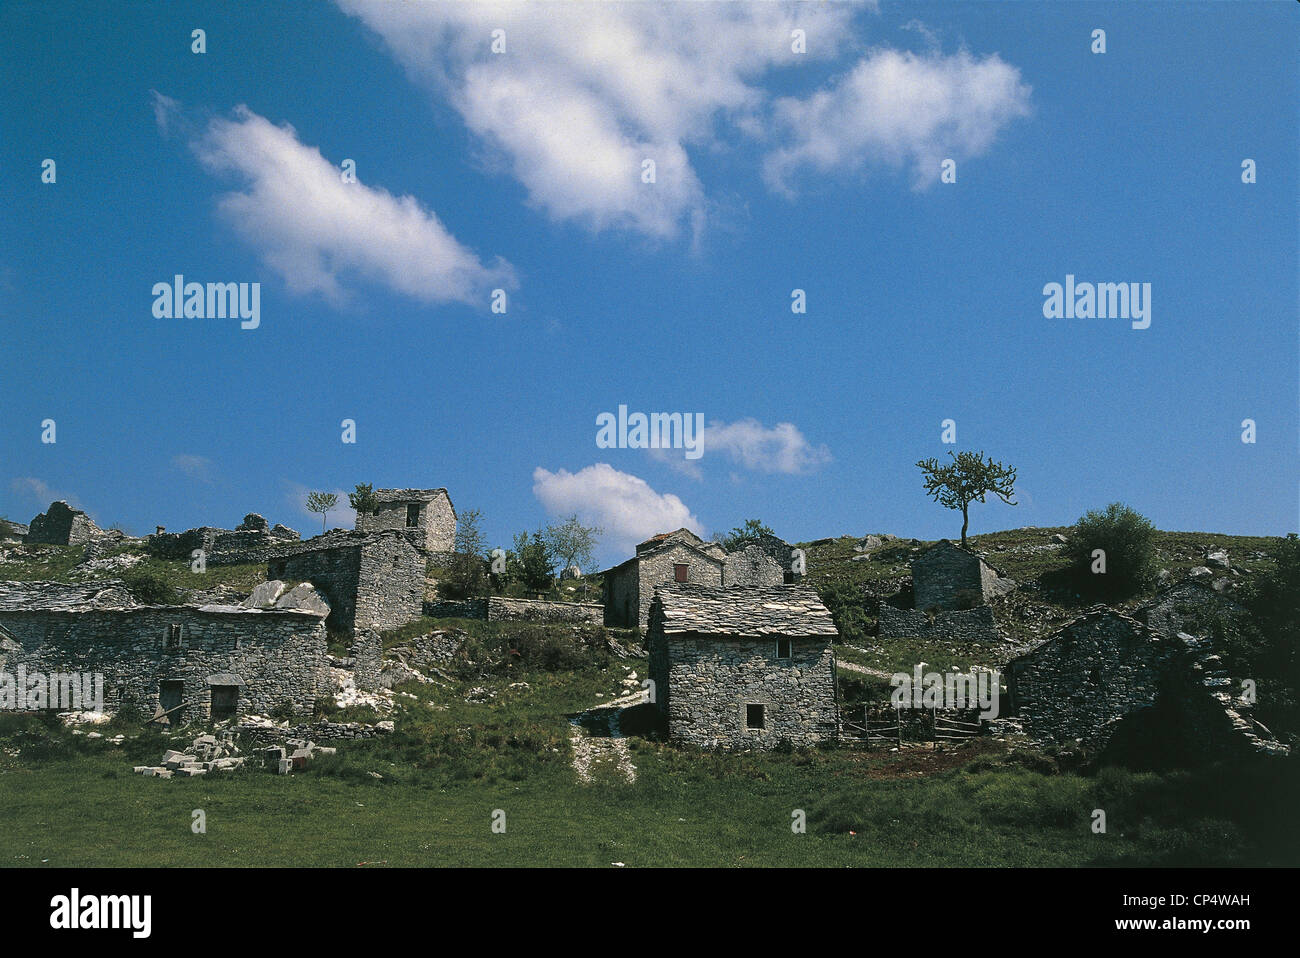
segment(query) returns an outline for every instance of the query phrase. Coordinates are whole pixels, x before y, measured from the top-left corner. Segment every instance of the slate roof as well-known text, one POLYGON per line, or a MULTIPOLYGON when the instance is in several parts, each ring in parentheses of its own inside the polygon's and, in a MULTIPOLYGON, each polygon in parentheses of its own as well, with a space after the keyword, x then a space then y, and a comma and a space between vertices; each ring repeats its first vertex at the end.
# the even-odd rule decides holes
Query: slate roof
POLYGON ((448 495, 446 488, 426 489, 417 489, 406 488, 402 489, 384 489, 374 490, 375 500, 382 503, 403 502, 430 501, 441 495, 448 495))
POLYGON ((218 614, 305 615, 321 618, 325 615, 311 610, 285 608, 255 609, 217 604, 172 606, 150 606, 139 602, 120 580, 73 584, 50 581, 0 581, 0 613, 41 611, 54 612, 129 611, 153 608, 190 608, 201 612, 218 614))
POLYGON ((729 588, 673 583, 657 587, 654 601, 662 611, 663 632, 670 634, 692 632, 705 635, 784 636, 798 637, 819 636, 831 637, 838 634, 831 616, 813 588, 786 585, 763 588, 729 588))

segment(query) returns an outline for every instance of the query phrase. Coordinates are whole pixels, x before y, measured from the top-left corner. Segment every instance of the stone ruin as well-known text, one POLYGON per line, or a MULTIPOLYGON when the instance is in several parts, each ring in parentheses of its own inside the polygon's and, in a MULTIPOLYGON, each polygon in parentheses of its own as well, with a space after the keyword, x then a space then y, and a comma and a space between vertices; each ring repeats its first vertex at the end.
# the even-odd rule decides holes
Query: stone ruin
POLYGON ((71 507, 66 501, 54 501, 45 513, 36 516, 29 524, 25 542, 37 544, 68 545, 82 545, 107 534, 94 523, 84 511, 71 507))
POLYGON ((300 541, 300 533, 281 524, 270 526, 267 519, 256 513, 249 513, 234 530, 206 526, 191 529, 178 533, 156 532, 145 537, 145 548, 150 554, 160 558, 189 560, 196 550, 202 550, 207 564, 218 565, 248 564, 264 562, 280 552, 280 547, 300 541))

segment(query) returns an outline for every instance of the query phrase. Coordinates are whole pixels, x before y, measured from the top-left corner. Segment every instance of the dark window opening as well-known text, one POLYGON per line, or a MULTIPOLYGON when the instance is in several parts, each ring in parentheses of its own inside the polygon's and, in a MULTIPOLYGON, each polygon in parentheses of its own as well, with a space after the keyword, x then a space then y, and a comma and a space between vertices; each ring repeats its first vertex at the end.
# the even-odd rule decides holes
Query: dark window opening
POLYGON ((746 705, 746 723, 748 728, 753 729, 764 729, 765 707, 763 704, 755 704, 751 703, 746 705))
POLYGON ((779 659, 788 659, 792 658, 792 640, 788 638, 777 639, 777 648, 776 657, 779 659))
POLYGON ((787 571, 783 573, 783 584, 792 584, 795 580, 793 572, 787 571))
POLYGON ((688 564, 674 564, 675 581, 682 583, 688 582, 688 564))
POLYGON ((419 518, 420 510, 419 505, 407 505, 406 528, 412 528, 417 527, 419 518))
POLYGON ((182 626, 179 624, 170 624, 166 641, 166 651, 171 652, 179 651, 181 647, 182 626))
POLYGON ((235 716, 238 708, 239 686, 231 686, 213 685, 211 691, 211 717, 213 721, 217 721, 235 716))

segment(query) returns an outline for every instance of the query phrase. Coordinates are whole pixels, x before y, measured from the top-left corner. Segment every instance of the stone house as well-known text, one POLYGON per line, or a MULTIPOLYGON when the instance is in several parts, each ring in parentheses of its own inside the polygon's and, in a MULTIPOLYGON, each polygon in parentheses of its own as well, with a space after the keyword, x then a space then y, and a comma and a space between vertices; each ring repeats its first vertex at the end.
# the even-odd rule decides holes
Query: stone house
POLYGON ((664 583, 673 582, 722 587, 725 583, 726 553, 718 543, 707 543, 685 528, 669 533, 659 534, 637 545, 634 557, 602 573, 605 591, 605 625, 615 627, 646 629, 648 623, 650 607, 655 587, 664 583))
POLYGON ((251 608, 223 605, 148 606, 140 604, 120 583, 66 584, 54 582, 0 582, 0 672, 12 676, 22 667, 26 674, 101 674, 105 708, 111 712, 129 704, 147 715, 184 705, 174 716, 198 720, 218 720, 244 713, 266 714, 287 704, 298 714, 310 714, 317 696, 326 693, 328 682, 324 613, 317 608, 251 608))
POLYGON ((31 543, 62 545, 82 545, 105 534, 84 511, 73 508, 65 501, 57 501, 52 503, 46 512, 34 517, 29 525, 26 540, 31 543))
POLYGON ((912 561, 914 610, 944 610, 965 609, 984 604, 991 597, 1006 589, 1002 586, 1011 580, 1002 580, 1001 574, 976 554, 944 538, 912 561))
POLYGON ((833 642, 837 633, 830 614, 813 589, 801 586, 736 589, 671 583, 656 588, 650 613, 648 648, 654 703, 672 741, 704 747, 770 748, 786 742, 796 746, 809 746, 838 740, 839 719, 833 642))
POLYGON ((423 541, 423 531, 387 530, 374 533, 335 530, 308 540, 283 545, 268 563, 268 580, 310 581, 322 594, 332 609, 328 623, 331 630, 350 633, 363 629, 382 631, 396 628, 418 618, 422 613, 427 558, 418 543, 423 541))
POLYGON ((420 530, 423 536, 419 544, 426 552, 433 554, 449 554, 454 553, 457 517, 446 488, 432 489, 382 489, 374 491, 379 505, 373 511, 357 514, 355 528, 359 532, 372 532, 386 530, 420 530))
POLYGON ((1103 753, 1110 747, 1144 752, 1151 756, 1177 753, 1188 762, 1248 754, 1286 754, 1287 748, 1273 741, 1270 733, 1248 717, 1252 704, 1241 699, 1231 679, 1221 672, 1208 641, 1183 633, 1171 634, 1104 606, 1093 607, 1031 650, 1009 661, 1005 674, 1011 714, 1018 716, 1027 734, 1041 744, 1077 742, 1103 753))
POLYGON ((790 581, 789 574, 776 559, 756 543, 751 543, 740 550, 727 555, 724 564, 724 586, 733 587, 762 588, 782 585, 790 581))

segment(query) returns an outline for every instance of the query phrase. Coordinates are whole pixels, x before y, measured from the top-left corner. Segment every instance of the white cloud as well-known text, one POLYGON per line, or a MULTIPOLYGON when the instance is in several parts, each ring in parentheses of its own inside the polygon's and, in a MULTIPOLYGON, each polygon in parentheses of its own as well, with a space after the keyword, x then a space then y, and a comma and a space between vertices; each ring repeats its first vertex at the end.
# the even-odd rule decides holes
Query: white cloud
POLYGON ((171 463, 174 468, 191 478, 207 483, 211 483, 211 460, 202 456, 191 454, 178 454, 172 458, 171 463))
POLYGON ((687 527, 700 534, 705 533, 700 521, 676 495, 657 492, 641 478, 617 470, 605 463, 596 463, 573 473, 561 469, 553 473, 541 467, 535 468, 533 493, 549 514, 558 516, 577 513, 583 521, 599 525, 619 552, 628 552, 637 543, 657 533, 687 527))
POLYGON ((76 495, 56 490, 45 481, 35 477, 20 477, 14 479, 11 484, 13 489, 27 494, 33 502, 40 506, 41 513, 52 503, 56 501, 65 501, 72 507, 89 513, 76 495))
POLYGON ((708 205, 686 147, 713 148, 722 122, 741 130, 755 130, 769 97, 757 82, 771 68, 831 56, 849 39, 850 5, 830 4, 736 3, 585 3, 581 4, 413 3, 337 0, 339 6, 377 32, 411 76, 457 110, 470 130, 503 157, 510 172, 526 189, 531 203, 558 220, 573 220, 595 231, 619 227, 657 238, 671 238, 686 221, 699 233, 708 205), (797 27, 807 32, 807 54, 791 52, 791 31, 797 27), (641 183, 642 161, 656 161, 656 183, 641 183), (491 53, 492 31, 505 30, 506 53, 491 53))
POLYGON ((774 104, 777 132, 791 140, 768 155, 763 170, 770 187, 788 193, 790 179, 802 169, 822 174, 856 170, 873 163, 912 167, 916 186, 937 181, 941 160, 970 158, 986 151, 1002 128, 1015 118, 1028 115, 1031 88, 1022 82, 1019 70, 995 55, 977 59, 965 51, 946 56, 934 52, 922 55, 894 50, 878 50, 865 57, 840 81, 805 98, 781 98, 774 104))
POLYGON ((348 493, 338 488, 331 490, 317 490, 293 481, 285 481, 286 493, 285 502, 295 515, 301 518, 310 518, 312 524, 302 533, 305 538, 318 534, 314 524, 324 522, 327 528, 352 529, 355 525, 356 512, 349 506, 348 493), (307 509, 306 501, 308 494, 313 491, 323 491, 332 492, 338 498, 338 505, 329 511, 324 518, 318 513, 314 513, 307 509))
POLYGON ((700 466, 721 453, 732 462, 757 472, 793 475, 808 473, 831 461, 831 453, 825 445, 813 445, 794 424, 787 422, 766 426, 756 419, 751 417, 728 423, 715 419, 705 427, 701 446, 703 455, 698 461, 686 460, 681 450, 649 450, 651 457, 667 464, 675 470, 696 479, 704 478, 700 466))
MULTIPOLYGON (((243 188, 220 197, 217 209, 296 294, 319 293, 336 302, 346 299, 345 281, 357 278, 375 282, 414 299, 429 303, 459 302, 485 306, 491 288, 517 286, 512 267, 500 259, 489 266, 454 238, 435 214, 409 195, 397 197, 380 188, 342 180, 340 169, 326 160, 317 148, 301 143, 291 125, 278 126, 241 105, 232 119, 214 118, 191 145, 203 165, 213 173, 230 174, 244 182, 243 188)), ((175 104, 156 103, 161 129, 166 129, 175 104)))

